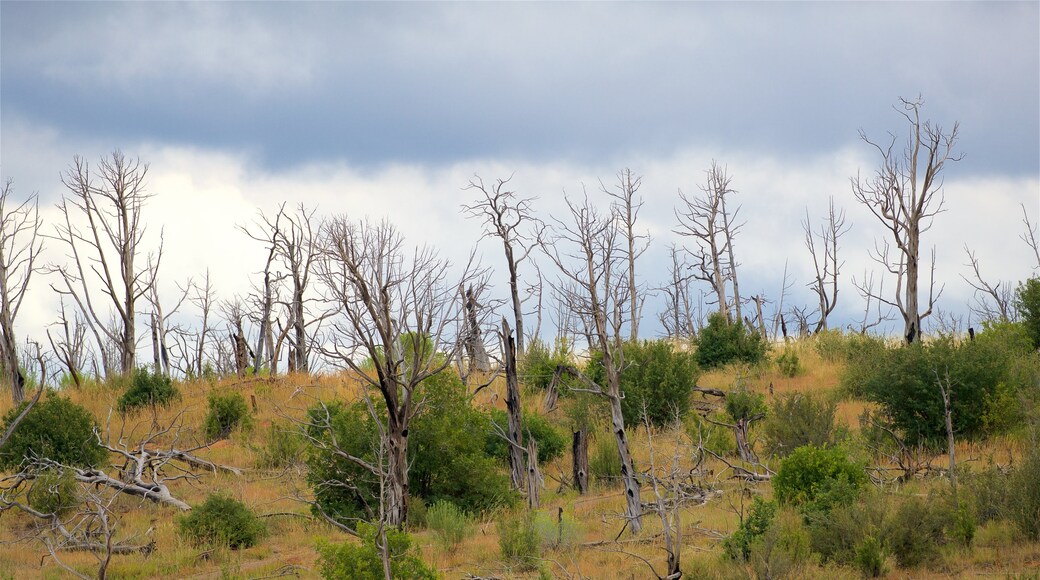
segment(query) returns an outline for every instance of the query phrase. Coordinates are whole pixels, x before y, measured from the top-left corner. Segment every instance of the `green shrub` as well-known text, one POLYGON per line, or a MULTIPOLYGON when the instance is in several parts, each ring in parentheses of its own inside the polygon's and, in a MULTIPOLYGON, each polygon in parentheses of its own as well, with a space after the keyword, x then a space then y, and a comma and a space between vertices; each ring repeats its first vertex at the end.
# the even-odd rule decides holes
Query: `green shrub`
MULTIPOLYGON (((23 460, 36 457, 47 458, 59 463, 80 467, 97 466, 107 458, 107 451, 100 446, 94 432, 99 426, 88 410, 66 398, 48 392, 29 412, 17 426, 6 443, 0 449, 0 469, 8 469, 19 465, 23 460)), ((0 433, 4 433, 29 402, 23 402, 5 415, 0 433)))
MULTIPOLYGON (((319 570, 323 578, 334 580, 349 578, 353 580, 383 580, 385 576, 380 551, 378 547, 378 526, 367 522, 358 522, 357 531, 362 543, 357 544, 349 540, 339 544, 332 544, 325 541, 319 541, 317 546, 319 570)), ((411 545, 411 538, 407 533, 387 527, 385 531, 390 557, 391 577, 397 580, 434 580, 438 577, 434 570, 424 563, 411 545)))
POLYGON ((1022 534, 1033 540, 1040 540, 1040 449, 1033 447, 1017 468, 1005 473, 995 466, 970 475, 963 480, 972 505, 972 512, 976 517, 977 523, 982 524, 997 520, 1005 520, 1013 523, 1022 534))
MULTIPOLYGON (((710 422, 696 413, 691 413, 684 422, 686 433, 694 445, 701 445, 707 450, 721 456, 733 455, 737 452, 735 439, 731 430, 710 422)), ((726 422, 727 418, 719 413, 712 418, 717 422, 726 422)))
POLYGON ((701 332, 697 340, 696 361, 703 368, 712 368, 738 361, 750 364, 756 364, 763 360, 768 346, 759 333, 745 327, 742 321, 729 322, 723 314, 717 312, 709 315, 709 323, 701 332))
POLYGON ((757 495, 747 513, 743 516, 739 527, 735 532, 723 540, 723 546, 724 552, 729 558, 740 561, 745 561, 750 557, 752 544, 767 532, 772 524, 778 510, 777 503, 770 501, 766 501, 757 495))
POLYGON ((946 541, 945 531, 947 526, 948 510, 944 509, 944 503, 912 496, 905 499, 897 509, 886 527, 884 537, 887 545, 900 567, 911 567, 936 561, 940 555, 940 548, 946 541))
POLYGON ((205 421, 205 435, 211 441, 227 438, 233 430, 240 425, 244 427, 251 425, 251 419, 246 402, 242 394, 237 392, 222 393, 210 393, 208 398, 209 406, 209 411, 205 421))
POLYGON ((292 426, 288 424, 272 423, 266 431, 262 444, 256 451, 256 467, 263 469, 280 469, 300 463, 303 459, 306 443, 302 435, 292 426))
POLYGON ((535 525, 535 515, 531 512, 527 511, 500 517, 495 524, 498 533, 500 550, 503 558, 523 570, 530 570, 537 568, 537 562, 541 555, 541 549, 539 537, 535 525))
POLYGON ((42 513, 63 516, 69 513, 80 504, 80 491, 73 474, 69 471, 57 469, 46 469, 36 474, 27 494, 28 505, 35 510, 42 513))
MULTIPOLYGON (((557 340, 552 348, 537 338, 532 338, 526 346, 526 351, 523 356, 518 362, 518 372, 520 381, 529 389, 545 389, 549 387, 558 366, 572 364, 570 345, 564 340, 557 340)), ((564 375, 561 379, 565 386, 571 385, 574 379, 564 375)), ((563 395, 568 395, 568 389, 562 387, 559 392, 563 395)))
POLYGON ((1034 277, 1019 284, 1015 297, 1015 308, 1023 323, 1032 342, 1032 349, 1040 348, 1040 278, 1034 277))
POLYGON ((777 359, 776 362, 780 374, 786 377, 792 378, 798 375, 802 372, 802 368, 800 362, 797 352, 793 349, 785 349, 777 359))
POLYGON ((836 505, 852 503, 859 491, 867 483, 867 476, 862 466, 852 463, 840 448, 830 448, 808 445, 795 449, 793 453, 782 461, 779 469, 772 481, 775 498, 782 504, 803 505, 809 509, 827 511, 836 505))
POLYGON ((323 407, 318 405, 308 410, 308 436, 322 444, 308 446, 305 457, 307 468, 307 481, 314 493, 315 501, 312 511, 318 516, 322 513, 343 524, 352 526, 355 519, 375 519, 378 514, 379 481, 373 474, 354 463, 322 447, 336 441, 339 450, 370 463, 377 462, 378 444, 378 430, 363 401, 350 405, 337 401, 323 407))
POLYGON ((611 487, 620 484, 622 463, 616 442, 609 433, 595 438, 594 445, 589 457, 589 472, 595 482, 599 485, 611 487))
POLYGON ((876 537, 871 535, 866 537, 859 545, 856 549, 854 561, 853 562, 856 568, 866 577, 875 578, 883 576, 887 571, 885 566, 886 556, 881 543, 876 537))
POLYGON ((763 426, 766 450, 774 456, 785 457, 799 447, 810 445, 821 447, 836 444, 835 415, 836 403, 823 397, 799 393, 782 395, 777 398, 763 426))
POLYGON ((133 375, 131 385, 118 400, 118 409, 121 414, 126 414, 144 407, 151 407, 154 411, 155 407, 164 407, 179 397, 179 393, 169 377, 157 372, 152 374, 147 367, 135 369, 133 375))
POLYGON ((555 550, 568 549, 576 545, 580 538, 581 532, 579 524, 572 518, 565 516, 560 512, 557 518, 550 518, 547 514, 539 513, 534 518, 534 529, 543 550, 555 550))
MULTIPOLYGON (((627 424, 642 423, 644 412, 652 424, 659 426, 670 424, 686 415, 690 406, 690 396, 699 374, 694 356, 690 353, 675 349, 668 340, 627 342, 623 346, 624 365, 620 374, 620 386, 624 397, 621 402, 622 412, 627 424)), ((604 384, 605 376, 601 355, 593 356, 585 372, 596 384, 604 384)))
POLYGON ((741 420, 746 420, 756 416, 766 414, 768 410, 763 395, 750 390, 743 385, 738 385, 737 387, 726 394, 725 409, 727 414, 733 422, 741 420))
POLYGON ((431 530, 444 551, 454 551, 471 531, 471 524, 466 514, 453 504, 446 501, 439 501, 427 509, 426 518, 427 529, 431 530))
POLYGON ((249 508, 239 501, 226 495, 218 493, 209 495, 204 503, 194 508, 190 513, 179 520, 179 534, 193 544, 204 545, 225 545, 233 549, 253 547, 266 533, 266 527, 249 508))
MULTIPOLYGON (((568 444, 567 439, 544 417, 535 413, 523 413, 523 442, 527 441, 528 436, 533 437, 538 445, 538 460, 540 465, 544 465, 562 456, 568 444)), ((508 463, 509 444, 500 436, 498 431, 489 424, 485 442, 485 450, 487 455, 498 458, 503 462, 508 463)), ((505 411, 498 409, 492 409, 490 419, 504 430, 508 429, 508 417, 505 411)))
POLYGON ((811 543, 809 534, 799 516, 788 511, 782 511, 777 515, 764 533, 750 544, 749 560, 757 578, 781 579, 800 575, 811 555, 811 543))
POLYGON ((882 337, 866 334, 846 333, 838 329, 830 329, 818 332, 812 338, 816 351, 825 361, 846 363, 861 358, 870 358, 871 354, 885 349, 885 342, 882 337))
POLYGON ((890 513, 888 497, 879 492, 867 491, 858 501, 847 504, 836 504, 829 512, 817 511, 810 511, 805 514, 809 528, 813 551, 820 554, 825 561, 831 561, 842 564, 855 564, 861 549, 871 550, 862 546, 873 538, 880 542, 884 537, 884 527, 890 513))

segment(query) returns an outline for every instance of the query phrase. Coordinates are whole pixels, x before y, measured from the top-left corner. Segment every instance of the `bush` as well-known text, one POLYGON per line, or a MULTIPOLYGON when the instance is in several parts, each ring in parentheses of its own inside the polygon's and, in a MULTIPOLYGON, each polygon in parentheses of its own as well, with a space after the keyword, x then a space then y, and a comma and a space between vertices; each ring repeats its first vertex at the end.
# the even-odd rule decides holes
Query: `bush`
POLYGON ((885 564, 886 556, 881 543, 875 536, 867 536, 859 545, 856 549, 854 561, 853 562, 856 568, 867 577, 874 578, 881 577, 887 572, 885 564))
MULTIPOLYGON (((629 342, 623 345, 624 366, 620 374, 620 386, 624 397, 621 402, 622 412, 627 424, 642 423, 644 412, 652 424, 659 426, 670 424, 687 414, 690 406, 690 397, 699 373, 694 357, 691 353, 675 350, 669 341, 660 340, 629 342)), ((598 384, 603 384, 605 374, 601 356, 594 356, 586 370, 588 377, 598 384)))
MULTIPOLYGON (((528 436, 533 437, 538 445, 538 460, 540 465, 544 465, 562 456, 568 444, 567 439, 543 416, 533 413, 529 414, 524 413, 522 417, 523 425, 523 441, 527 441, 528 436)), ((485 448, 487 455, 498 458, 502 462, 508 463, 509 444, 501 437, 496 429, 489 426, 486 437, 485 448)), ((496 424, 504 429, 508 429, 508 417, 505 411, 498 409, 492 409, 490 419, 496 424)))
MULTIPOLYGON (((316 548, 319 554, 319 566, 322 577, 328 579, 381 580, 385 578, 382 561, 377 543, 378 526, 367 522, 358 522, 357 532, 361 539, 360 545, 348 540, 340 544, 333 544, 320 540, 316 548)), ((391 528, 385 528, 386 540, 389 547, 391 575, 395 580, 435 580, 437 576, 434 570, 425 564, 411 546, 411 538, 407 533, 391 528)))
POLYGON ((616 443, 610 433, 597 437, 589 458, 589 472, 593 479, 599 484, 607 486, 612 486, 620 484, 622 462, 616 443))
POLYGON ((456 548, 470 532, 471 528, 470 522, 465 513, 458 509, 454 504, 444 501, 439 501, 428 508, 426 514, 426 524, 428 529, 432 531, 443 550, 453 552, 456 548))
POLYGON ((821 555, 825 561, 831 561, 843 564, 855 564, 860 552, 873 550, 871 546, 863 547, 873 540, 879 542, 879 548, 883 549, 884 526, 889 514, 889 499, 880 493, 869 492, 858 501, 845 505, 837 504, 829 512, 811 511, 806 514, 813 550, 821 555))
POLYGON ((278 469, 291 466, 301 462, 306 446, 304 439, 291 425, 286 424, 272 423, 265 434, 262 446, 256 450, 256 467, 263 469, 278 469))
POLYGON ((751 543, 749 559, 757 578, 781 579, 798 575, 808 561, 811 555, 810 537, 800 517, 790 512, 780 512, 765 532, 751 543))
POLYGON ((883 338, 868 334, 846 333, 838 329, 830 329, 818 332, 812 338, 816 351, 825 361, 845 363, 862 358, 869 358, 871 353, 875 353, 885 348, 885 342, 883 338))
POLYGON ((136 369, 133 374, 131 385, 118 400, 118 409, 121 414, 126 414, 144 407, 151 407, 154 411, 155 407, 164 407, 180 396, 170 378, 160 373, 150 373, 147 367, 136 369))
POLYGON ((577 522, 572 518, 564 516, 561 511, 558 518, 554 519, 543 513, 538 513, 534 519, 535 532, 543 550, 557 550, 570 548, 576 544, 580 538, 581 531, 577 522))
POLYGON ((777 503, 770 501, 766 501, 756 495, 746 515, 742 517, 740 525, 735 532, 723 540, 724 553, 733 560, 745 561, 750 557, 752 544, 767 532, 772 524, 778 509, 777 503))
POLYGON ((995 467, 990 468, 966 478, 965 483, 973 505, 973 511, 978 523, 982 524, 995 520, 1005 520, 1013 523, 1020 532, 1032 540, 1040 540, 1040 449, 1033 447, 1018 468, 1006 473, 995 467))
MULTIPOLYGON (((571 357, 571 349, 565 340, 557 340, 552 348, 536 338, 532 338, 526 346, 526 350, 523 356, 518 362, 518 372, 520 381, 527 387, 533 389, 544 389, 548 388, 558 366, 572 364, 571 357)), ((565 385, 570 385, 573 380, 570 376, 561 377, 565 385)), ((568 394, 568 389, 562 387, 559 394, 564 395, 568 394)))
POLYGON ((28 505, 35 510, 45 514, 66 515, 80 504, 79 488, 72 473, 68 471, 57 469, 47 469, 37 473, 27 494, 28 505))
POLYGON ((205 435, 211 441, 225 439, 239 425, 246 427, 251 424, 251 419, 246 402, 241 393, 236 392, 224 393, 211 393, 208 398, 209 406, 209 412, 205 421, 205 435))
POLYGON ((946 541, 945 531, 949 514, 943 507, 944 502, 935 502, 912 496, 905 499, 896 511, 891 521, 886 527, 884 538, 888 548, 895 557, 900 567, 910 567, 933 562, 939 558, 941 545, 946 541))
POLYGON ((752 364, 756 364, 764 358, 767 348, 767 344, 759 333, 745 327, 742 321, 729 322, 723 314, 717 312, 709 315, 709 323, 701 332, 697 342, 698 346, 695 354, 697 363, 703 368, 713 368, 736 361, 752 364))
POLYGON ((528 511, 499 518, 496 523, 496 527, 499 537, 499 544, 502 556, 506 560, 525 570, 536 569, 538 560, 541 556, 540 541, 535 526, 535 515, 528 511))
POLYGON ((836 442, 835 420, 836 402, 822 397, 798 393, 783 395, 777 398, 764 425, 764 436, 766 449, 774 456, 785 457, 799 447, 810 445, 820 447, 832 445, 836 442))
POLYGON ((247 506, 233 498, 219 493, 210 495, 203 504, 194 508, 190 513, 179 520, 179 534, 194 544, 205 545, 226 545, 232 549, 247 548, 254 546, 266 533, 266 527, 247 506))
POLYGON ((1015 307, 1031 340, 1033 350, 1040 348, 1040 278, 1033 277, 1019 284, 1015 297, 1015 307))
MULTIPOLYGON (((732 455, 736 453, 736 444, 734 436, 731 430, 712 423, 694 412, 688 416, 684 423, 687 435, 695 445, 700 444, 707 450, 721 456, 732 455)), ((713 420, 720 422, 726 422, 727 418, 717 413, 713 420)))
POLYGON ((864 398, 879 404, 884 421, 902 433, 910 445, 921 443, 934 446, 945 444, 944 406, 938 383, 938 377, 945 378, 948 372, 952 388, 953 423, 959 436, 976 437, 986 433, 987 417, 1005 412, 994 407, 1006 403, 1008 396, 1018 396, 1013 392, 1001 392, 1000 384, 1012 385, 1009 371, 1016 359, 1028 354, 1022 350, 1022 343, 1011 330, 994 326, 980 334, 977 340, 958 344, 948 338, 883 349, 869 358, 863 358, 850 362, 842 379, 847 392, 861 394, 864 398))
POLYGON ((856 499, 859 491, 867 482, 867 477, 863 467, 852 463, 840 448, 830 448, 808 445, 795 449, 793 453, 782 461, 779 469, 772 481, 775 498, 782 504, 803 505, 812 510, 828 511, 836 505, 847 504, 856 499))
MULTIPOLYGON (((99 427, 94 418, 87 409, 53 393, 47 393, 29 412, 17 426, 6 443, 0 449, 0 469, 7 469, 18 466, 24 459, 37 457, 46 458, 62 464, 84 467, 98 465, 107 458, 107 451, 99 445, 93 431, 99 427)), ((4 433, 29 402, 27 401, 9 411, 5 416, 0 433, 4 433)))
POLYGON ((776 361, 780 374, 786 377, 792 378, 798 375, 802 372, 802 368, 800 362, 797 352, 793 349, 785 349, 776 361))
POLYGON ((725 407, 726 412, 733 422, 749 419, 758 415, 766 414, 767 408, 763 395, 750 390, 742 385, 738 385, 737 387, 726 394, 725 407))

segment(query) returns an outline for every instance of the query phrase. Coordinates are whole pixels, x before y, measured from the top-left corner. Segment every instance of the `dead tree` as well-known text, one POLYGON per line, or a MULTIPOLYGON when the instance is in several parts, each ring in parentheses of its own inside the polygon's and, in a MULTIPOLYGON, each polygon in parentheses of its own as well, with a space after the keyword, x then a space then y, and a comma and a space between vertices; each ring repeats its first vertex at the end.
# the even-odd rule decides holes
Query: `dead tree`
POLYGON ((621 235, 619 218, 614 207, 605 215, 598 212, 586 198, 579 204, 566 199, 572 224, 558 220, 554 238, 544 246, 547 255, 558 267, 561 279, 555 286, 570 311, 589 325, 590 347, 601 352, 605 381, 603 385, 598 385, 572 366, 559 367, 554 378, 557 388, 561 373, 566 372, 580 381, 582 386, 571 389, 594 393, 607 399, 610 406, 612 430, 621 460, 621 478, 625 489, 627 522, 634 534, 642 529, 639 480, 635 474, 621 406, 620 372, 624 365, 622 329, 631 314, 628 310, 627 284, 624 278, 624 253, 618 246, 621 235))
POLYGON ((189 365, 196 377, 202 377, 206 368, 205 358, 207 337, 211 330, 210 316, 216 300, 214 289, 211 282, 209 269, 207 269, 201 283, 192 284, 194 292, 188 298, 194 306, 199 309, 201 318, 198 332, 194 340, 193 351, 194 365, 189 365))
POLYGON ((695 336, 696 332, 693 313, 691 306, 691 288, 690 283, 692 276, 686 272, 691 268, 684 258, 680 257, 681 251, 673 245, 669 248, 670 258, 669 270, 670 278, 669 283, 660 289, 664 293, 666 300, 666 309, 658 316, 668 337, 675 338, 689 338, 695 336))
POLYGON ((268 342, 271 331, 271 314, 274 302, 274 293, 273 286, 281 280, 279 275, 273 281, 271 271, 277 252, 281 218, 283 214, 284 204, 274 219, 273 223, 260 211, 260 230, 251 232, 247 227, 239 226, 240 230, 253 240, 263 243, 267 251, 267 255, 262 272, 262 286, 259 290, 258 307, 259 313, 257 319, 259 329, 255 351, 255 363, 253 367, 253 375, 258 374, 265 359, 265 348, 273 348, 268 342))
POLYGON ((488 185, 478 176, 474 176, 465 189, 478 190, 483 197, 475 203, 461 206, 467 217, 482 219, 484 226, 483 237, 497 237, 502 241, 509 278, 512 306, 516 328, 516 340, 518 356, 524 355, 527 336, 524 331, 522 305, 520 298, 518 266, 528 258, 540 239, 544 226, 533 214, 531 206, 534 199, 518 197, 516 192, 506 189, 511 178, 496 180, 494 184, 488 185), (528 232, 521 229, 529 226, 534 231, 528 232))
POLYGON ((948 470, 952 493, 956 499, 957 491, 956 458, 955 453, 955 441, 952 417, 952 396, 953 386, 947 369, 944 377, 940 378, 937 369, 935 373, 937 383, 942 397, 944 408, 944 416, 947 439, 949 462, 949 468, 948 470))
POLYGON ((56 228, 56 239, 65 243, 72 263, 54 267, 61 280, 60 286, 50 285, 57 293, 73 299, 82 313, 102 355, 105 371, 129 375, 135 367, 136 334, 135 319, 137 300, 147 294, 154 281, 152 276, 161 262, 162 242, 154 259, 155 270, 137 266, 137 259, 143 252, 142 244, 147 229, 141 220, 143 205, 152 196, 144 189, 148 166, 115 150, 109 158, 102 158, 95 172, 81 157, 75 157, 72 166, 61 178, 69 193, 58 206, 63 219, 56 228), (99 301, 109 303, 119 324, 115 329, 106 324, 105 313, 99 301), (107 353, 106 339, 117 346, 118 367, 107 353), (100 284, 100 299, 95 284, 100 284), (80 220, 87 220, 84 229, 80 220))
POLYGON ((968 266, 972 268, 973 274, 973 279, 961 276, 973 289, 975 302, 970 307, 972 313, 983 320, 993 320, 1006 321, 1010 320, 1013 313, 1014 290, 1010 282, 998 281, 994 284, 987 282, 981 273, 981 269, 976 255, 965 245, 964 249, 969 260, 968 266))
POLYGON ((3 373, 3 381, 9 385, 14 406, 20 405, 24 398, 26 379, 19 363, 14 324, 33 273, 40 271, 36 261, 42 248, 42 239, 39 233, 41 224, 36 194, 17 204, 12 198, 12 182, 8 179, 0 190, 0 367, 3 373))
POLYGON ((839 238, 848 231, 851 226, 845 226, 845 210, 835 210, 833 195, 829 198, 828 215, 824 223, 815 234, 812 230, 807 208, 805 219, 802 223, 805 236, 805 243, 813 262, 815 277, 808 285, 818 299, 819 319, 815 327, 814 334, 828 328, 827 319, 836 306, 838 294, 838 279, 843 262, 838 259, 839 238), (817 237, 820 243, 817 247, 817 237))
POLYGON ((60 300, 59 320, 53 324, 61 328, 61 333, 56 341, 49 328, 46 332, 52 350, 67 371, 74 387, 78 388, 83 385, 81 373, 85 363, 85 340, 86 326, 83 322, 79 312, 75 311, 73 315, 73 319, 70 324, 65 308, 64 300, 60 300))
POLYGON ((336 315, 329 319, 322 352, 328 359, 354 372, 358 378, 378 391, 386 411, 385 419, 379 421, 386 449, 386 473, 373 471, 376 476, 385 475, 387 500, 385 523, 399 528, 406 520, 409 489, 408 468, 408 439, 410 423, 417 410, 415 391, 422 381, 446 369, 454 358, 460 345, 454 323, 461 319, 462 303, 457 289, 484 276, 469 264, 451 283, 449 264, 428 247, 408 252, 400 235, 390 223, 351 222, 343 216, 327 220, 321 231, 321 256, 316 266, 329 305, 335 307, 336 315), (361 357, 367 357, 376 366, 374 375, 361 368, 361 357))
POLYGON ((191 283, 190 278, 175 304, 164 312, 159 296, 156 282, 158 275, 158 264, 152 265, 150 258, 148 267, 151 272, 150 277, 153 282, 149 287, 149 291, 145 297, 152 309, 150 324, 151 328, 153 348, 153 361, 156 373, 170 376, 170 361, 168 339, 170 321, 180 309, 187 297, 191 283))
POLYGON ((645 299, 636 285, 635 262, 644 253, 649 245, 649 234, 636 234, 635 225, 643 202, 642 198, 636 199, 636 195, 641 185, 642 176, 633 176, 631 169, 625 168, 617 174, 618 183, 612 189, 607 187, 601 182, 602 191, 616 200, 617 209, 626 246, 624 250, 628 269, 628 280, 629 308, 632 313, 630 327, 630 340, 638 340, 639 321, 645 299))
POLYGON ((287 272, 287 278, 290 284, 290 297, 287 305, 289 312, 288 321, 285 331, 290 339, 289 364, 290 372, 309 373, 309 361, 312 341, 307 328, 321 322, 322 316, 308 317, 307 304, 309 300, 307 296, 314 262, 317 258, 317 238, 315 230, 315 209, 308 209, 302 204, 298 205, 295 212, 286 212, 283 204, 279 211, 282 226, 275 229, 276 252, 287 272))
POLYGON ((1033 269, 1040 269, 1040 243, 1037 238, 1037 228, 1031 222, 1025 204, 1022 204, 1023 221, 1026 231, 1020 237, 1031 249, 1036 260, 1036 264, 1033 269))
POLYGON ((581 427, 574 431, 572 437, 572 475, 574 483, 574 488, 580 496, 588 493, 588 483, 589 467, 588 450, 589 436, 587 428, 581 427))
POLYGON ((679 194, 684 208, 674 210, 678 223, 675 233, 685 237, 693 238, 697 247, 692 253, 694 261, 693 270, 694 277, 709 284, 716 298, 718 309, 729 321, 742 320, 741 307, 736 272, 736 264, 733 249, 733 238, 741 225, 735 223, 738 208, 730 215, 726 207, 726 197, 735 192, 730 186, 731 178, 724 167, 713 161, 711 167, 707 172, 707 183, 701 187, 704 197, 689 198, 680 189, 679 194), (728 298, 727 283, 733 284, 733 297, 732 304, 728 298), (731 303, 735 312, 736 318, 731 314, 731 303))
POLYGON ((858 175, 850 180, 855 199, 867 207, 886 230, 886 238, 871 251, 872 258, 897 279, 894 297, 885 297, 878 294, 873 297, 896 308, 904 320, 904 336, 908 344, 922 333, 921 321, 932 313, 934 305, 942 291, 935 293, 935 249, 932 249, 927 301, 922 305, 919 286, 921 274, 921 237, 929 228, 944 204, 942 189, 944 166, 949 161, 958 161, 961 157, 953 151, 958 135, 957 123, 947 134, 940 126, 920 119, 923 99, 912 100, 902 99, 897 110, 905 119, 910 134, 902 151, 896 150, 896 136, 886 144, 872 141, 861 131, 861 139, 880 153, 881 165, 870 179, 858 175))
POLYGON ((469 361, 469 371, 487 372, 491 370, 491 363, 483 339, 479 321, 479 312, 482 306, 477 300, 477 295, 472 285, 464 290, 461 286, 459 290, 464 301, 465 329, 463 341, 463 346, 469 361))
POLYGON ((524 468, 522 428, 522 412, 518 378, 515 341, 507 320, 503 316, 502 323, 502 339, 504 354, 507 391, 506 401, 508 420, 508 429, 506 433, 506 437, 509 449, 509 458, 511 481, 514 489, 523 490, 524 484, 522 473, 524 468))

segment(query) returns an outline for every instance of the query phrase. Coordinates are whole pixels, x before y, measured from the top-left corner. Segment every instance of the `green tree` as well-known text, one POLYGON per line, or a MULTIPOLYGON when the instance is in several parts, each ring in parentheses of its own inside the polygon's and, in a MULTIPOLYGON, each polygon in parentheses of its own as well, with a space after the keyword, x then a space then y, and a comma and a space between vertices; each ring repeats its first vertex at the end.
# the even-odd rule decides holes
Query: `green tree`
POLYGON ((1019 284, 1016 293, 1015 306, 1032 342, 1033 350, 1040 348, 1040 278, 1034 277, 1019 284))
POLYGON ((737 361, 753 364, 760 362, 764 358, 767 348, 767 344, 760 334, 744 326, 743 321, 729 322, 725 315, 717 312, 710 315, 708 325, 702 330, 697 342, 696 361, 702 368, 713 368, 737 361))
MULTIPOLYGON (((37 457, 46 458, 63 464, 83 467, 99 465, 107 456, 107 452, 99 443, 94 433, 99 425, 88 410, 68 399, 49 392, 44 398, 37 403, 17 426, 8 440, 0 450, 0 468, 4 469, 18 466, 24 459, 37 457)), ((4 433, 28 402, 9 410, 4 419, 4 423, 0 433, 4 433)))

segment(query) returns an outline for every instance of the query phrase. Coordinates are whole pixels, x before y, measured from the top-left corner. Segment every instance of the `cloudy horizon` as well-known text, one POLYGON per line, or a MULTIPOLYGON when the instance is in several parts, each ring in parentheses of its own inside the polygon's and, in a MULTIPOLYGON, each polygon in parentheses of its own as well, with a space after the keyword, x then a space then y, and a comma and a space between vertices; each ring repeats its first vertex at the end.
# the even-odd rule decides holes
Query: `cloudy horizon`
MULTIPOLYGON (((938 307, 969 320, 966 245, 976 251, 987 278, 1017 283, 1034 273, 1029 248, 1021 241, 1023 205, 1035 226, 1040 220, 1040 8, 1037 3, 848 3, 690 4, 46 3, 2 2, 0 11, 0 178, 13 180, 16 200, 38 191, 46 232, 51 233, 63 187, 59 178, 76 154, 93 163, 116 148, 151 165, 147 189, 154 194, 144 212, 153 236, 162 228, 167 249, 162 276, 164 290, 211 269, 221 298, 246 292, 263 264, 263 249, 236 229, 285 202, 319 208, 319 214, 390 219, 412 244, 429 244, 458 264, 479 241, 481 226, 458 211, 474 196, 463 188, 475 174, 487 180, 508 177, 518 194, 536 198, 541 216, 561 215, 563 195, 594 194, 624 166, 643 176, 641 227, 653 241, 638 270, 649 287, 666 282, 666 246, 683 241, 673 232, 678 191, 696 192, 712 159, 728 166, 746 227, 735 240, 743 294, 779 298, 785 264, 795 280, 787 301, 812 308, 801 218, 822 219, 830 195, 853 227, 842 241, 842 286, 834 327, 856 323, 864 305, 850 281, 878 268, 867 256, 883 227, 852 198, 849 178, 874 171, 880 159, 858 136, 906 138, 906 124, 893 108, 899 97, 924 97, 924 116, 948 129, 959 122, 961 161, 946 166, 944 190, 947 205, 922 243, 937 250, 937 281, 946 286, 938 307)), ((42 338, 42 328, 54 321, 56 302, 49 275, 36 278, 17 324, 20 337, 42 338)), ((477 246, 501 296, 507 289, 500 247, 486 239, 477 246)), ((642 329, 659 335, 658 304, 647 307, 642 329)), ((60 262, 65 252, 50 240, 44 258, 60 262)))

